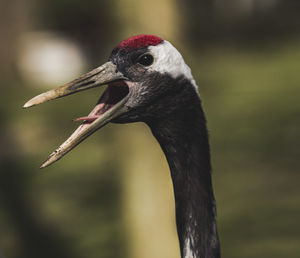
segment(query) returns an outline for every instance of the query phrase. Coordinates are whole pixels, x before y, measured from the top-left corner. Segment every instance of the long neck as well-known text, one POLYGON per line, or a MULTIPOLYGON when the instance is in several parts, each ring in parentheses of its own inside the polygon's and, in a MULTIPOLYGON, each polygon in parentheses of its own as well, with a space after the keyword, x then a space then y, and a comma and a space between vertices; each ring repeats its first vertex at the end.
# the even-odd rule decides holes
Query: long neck
POLYGON ((216 222, 216 210, 211 178, 211 170, 209 145, 205 119, 201 105, 200 100, 197 95, 193 100, 193 105, 187 105, 179 110, 158 121, 148 123, 154 135, 160 144, 166 156, 171 172, 175 197, 177 230, 180 244, 181 253, 181 257, 186 258, 219 258, 220 254, 219 243, 216 222))

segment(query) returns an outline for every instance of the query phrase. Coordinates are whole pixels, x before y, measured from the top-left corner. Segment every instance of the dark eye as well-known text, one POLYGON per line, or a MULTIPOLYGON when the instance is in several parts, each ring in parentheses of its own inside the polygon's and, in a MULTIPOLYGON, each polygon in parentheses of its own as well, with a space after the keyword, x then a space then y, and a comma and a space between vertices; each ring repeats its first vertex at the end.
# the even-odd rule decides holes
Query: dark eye
POLYGON ((142 65, 145 66, 150 66, 152 64, 154 59, 153 56, 149 54, 145 54, 138 58, 137 62, 142 65))

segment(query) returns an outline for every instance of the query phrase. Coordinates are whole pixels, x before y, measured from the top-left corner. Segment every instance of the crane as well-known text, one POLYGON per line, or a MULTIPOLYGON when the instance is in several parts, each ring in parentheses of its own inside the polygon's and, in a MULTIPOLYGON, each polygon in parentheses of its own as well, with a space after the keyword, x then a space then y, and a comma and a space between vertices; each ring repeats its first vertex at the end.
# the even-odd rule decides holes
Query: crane
POLYGON ((23 107, 26 108, 87 89, 103 85, 108 85, 92 111, 86 116, 80 117, 74 120, 83 122, 68 139, 53 152, 41 166, 42 169, 57 161, 86 138, 109 122, 118 123, 145 122, 150 128, 152 133, 159 143, 166 157, 169 166, 174 189, 177 230, 182 258, 220 258, 220 248, 216 219, 216 207, 211 178, 211 165, 208 135, 206 121, 197 86, 190 69, 177 49, 168 41, 153 35, 135 35, 123 41, 113 49, 108 62, 80 77, 60 87, 41 94, 28 101, 23 107))

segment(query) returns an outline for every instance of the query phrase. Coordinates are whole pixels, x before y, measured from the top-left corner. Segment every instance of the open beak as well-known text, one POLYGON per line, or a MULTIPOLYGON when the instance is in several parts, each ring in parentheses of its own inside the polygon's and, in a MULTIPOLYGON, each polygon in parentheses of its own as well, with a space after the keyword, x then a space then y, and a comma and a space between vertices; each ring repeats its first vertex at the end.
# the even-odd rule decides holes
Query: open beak
POLYGON ((86 138, 100 128, 121 114, 127 111, 125 104, 129 96, 129 83, 124 75, 118 71, 116 66, 112 62, 108 62, 103 65, 78 78, 73 81, 53 90, 50 90, 35 97, 28 101, 23 107, 26 108, 68 95, 91 88, 107 84, 108 86, 95 107, 88 116, 82 117, 74 120, 78 121, 82 120, 83 122, 69 138, 51 154, 45 162, 40 166, 43 168, 48 166, 61 158, 86 138))

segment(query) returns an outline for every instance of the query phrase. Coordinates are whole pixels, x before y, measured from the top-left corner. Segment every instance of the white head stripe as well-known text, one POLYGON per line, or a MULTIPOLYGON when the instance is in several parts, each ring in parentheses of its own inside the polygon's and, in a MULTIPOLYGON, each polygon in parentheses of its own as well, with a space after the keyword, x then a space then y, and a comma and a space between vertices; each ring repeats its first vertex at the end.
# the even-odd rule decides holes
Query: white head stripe
POLYGON ((191 73, 191 70, 185 62, 182 56, 174 46, 168 41, 164 40, 163 42, 155 46, 150 46, 148 47, 150 51, 154 57, 154 62, 149 69, 162 73, 166 73, 170 74, 174 78, 176 78, 183 75, 186 78, 191 81, 192 84, 195 88, 198 93, 198 88, 194 79, 191 73))

